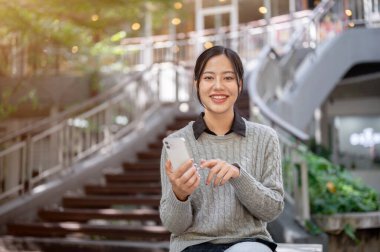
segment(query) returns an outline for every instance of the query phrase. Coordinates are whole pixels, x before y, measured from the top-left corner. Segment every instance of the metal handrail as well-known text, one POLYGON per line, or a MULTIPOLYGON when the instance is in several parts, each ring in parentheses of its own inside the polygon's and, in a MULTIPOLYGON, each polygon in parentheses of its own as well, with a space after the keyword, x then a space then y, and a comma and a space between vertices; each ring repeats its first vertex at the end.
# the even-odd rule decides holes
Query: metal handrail
MULTIPOLYGON (((295 127, 284 120, 270 109, 260 96, 258 88, 256 84, 257 82, 258 76, 264 65, 261 65, 254 71, 249 75, 248 79, 248 83, 252 83, 252 88, 249 88, 248 91, 251 99, 265 117, 270 120, 271 124, 274 124, 298 139, 305 142, 305 141, 309 140, 309 135, 295 127)), ((258 62, 264 62, 268 56, 268 55, 275 54, 273 48, 266 46, 263 50, 261 54, 258 58, 258 62)))
MULTIPOLYGON (((153 47, 160 44, 161 42, 170 41, 175 42, 171 40, 175 37, 176 43, 180 41, 185 41, 189 44, 196 43, 198 35, 194 32, 189 32, 187 33, 182 33, 166 35, 153 36, 148 39, 142 37, 138 38, 123 39, 119 46, 125 53, 121 55, 119 59, 124 67, 132 67, 137 65, 136 60, 141 64, 143 60, 144 51, 149 47, 153 45, 153 47)), ((300 19, 308 15, 309 9, 295 13, 293 16, 285 15, 274 17, 270 20, 272 27, 279 24, 291 21, 293 18, 300 19)), ((238 29, 240 33, 246 30, 266 27, 268 20, 262 19, 260 20, 254 21, 244 24, 239 24, 238 29)), ((218 31, 222 31, 227 37, 224 39, 231 39, 234 34, 231 34, 228 26, 223 26, 219 30, 213 29, 206 29, 203 34, 207 41, 213 41, 211 37, 215 35, 218 31)), ((60 51, 62 61, 76 61, 76 57, 80 54, 73 55, 70 51, 60 51)), ((70 67, 65 69, 46 69, 44 72, 52 70, 56 73, 70 70, 70 67)), ((172 46, 164 48, 172 50, 172 46)), ((194 55, 195 56, 188 59, 192 60, 198 55, 194 55)), ((101 63, 101 56, 98 61, 101 63)), ((154 62, 160 62, 159 60, 154 62)), ((21 49, 20 53, 22 53, 21 49)))
MULTIPOLYGON (((282 83, 271 83, 270 89, 272 97, 267 98, 265 102, 262 96, 260 87, 265 88, 263 80, 267 77, 260 74, 267 72, 273 74, 267 69, 274 69, 279 70, 282 75, 288 70, 293 67, 295 72, 298 62, 294 63, 289 61, 292 57, 299 46, 305 42, 312 48, 316 48, 321 42, 317 28, 314 32, 315 38, 307 41, 307 31, 310 26, 318 27, 324 15, 330 12, 338 1, 323 0, 316 8, 304 24, 297 30, 289 41, 284 47, 277 50, 270 46, 266 46, 261 52, 256 69, 248 76, 248 81, 251 104, 251 112, 259 122, 267 123, 278 129, 283 151, 290 160, 292 168, 292 176, 283 175, 291 180, 289 181, 283 181, 287 190, 286 193, 288 199, 296 205, 298 219, 302 225, 310 218, 308 191, 307 168, 306 162, 301 155, 307 150, 304 142, 310 138, 309 135, 290 124, 283 119, 270 108, 270 106, 275 107, 275 103, 269 104, 270 100, 274 101, 280 99, 283 91, 283 87, 292 89, 297 87, 292 80, 293 76, 284 76, 288 79, 277 78, 282 83), (276 53, 278 51, 282 52, 280 56, 276 53), (297 186, 301 180, 301 188, 297 186), (289 83, 290 85, 283 85, 289 83), (299 169, 294 167, 301 167, 299 169)), ((366 17, 357 19, 343 20, 343 24, 347 24, 347 28, 359 24, 373 25, 370 19, 366 17)), ((378 6, 377 9, 370 10, 372 14, 379 11, 378 6)), ((333 30, 334 34, 341 31, 333 30)))
MULTIPOLYGON (((279 58, 278 54, 275 49, 268 45, 267 45, 260 54, 258 62, 262 62, 253 73, 249 76, 248 83, 252 83, 252 88, 248 90, 253 102, 259 109, 262 114, 273 124, 279 127, 297 139, 305 142, 310 139, 310 136, 306 133, 290 124, 275 113, 270 109, 267 103, 265 103, 259 94, 258 86, 257 85, 260 72, 265 68, 265 64, 267 60, 272 60, 273 58, 278 60, 279 58)), ((316 20, 326 13, 333 5, 334 1, 324 0, 314 9, 309 17, 306 17, 308 21, 301 26, 294 33, 289 41, 284 47, 282 51, 284 55, 291 54, 299 43, 301 42, 306 32, 306 28, 312 23, 316 22, 316 20)))
MULTIPOLYGON (((158 64, 150 67, 143 73, 134 74, 113 87, 109 91, 97 98, 84 103, 49 120, 44 120, 38 124, 18 132, 24 136, 8 137, 7 141, 3 142, 6 148, 0 152, 0 181, 5 181, 0 190, 0 203, 10 197, 26 193, 52 175, 70 169, 74 163, 111 144, 115 140, 124 136, 135 128, 145 113, 161 105, 160 94, 161 86, 160 77, 163 70, 158 64)), ((179 89, 183 92, 189 93, 191 91, 183 89, 191 86, 191 81, 187 74, 188 70, 182 67, 171 64, 166 66, 166 71, 172 71, 172 79, 165 78, 165 88, 179 89), (187 77, 187 81, 181 79, 182 87, 176 84, 178 72, 187 77)), ((190 97, 180 98, 174 96, 174 101, 188 102, 190 97)))
MULTIPOLYGON (((131 125, 136 124, 137 118, 153 104, 157 105, 161 102, 159 93, 160 77, 164 72, 154 66, 128 77, 122 82, 99 96, 79 105, 52 118, 44 120, 34 125, 2 138, 0 143, 9 151, 15 143, 23 143, 22 147, 14 149, 9 160, 5 160, 3 154, 0 155, 0 180, 6 180, 6 176, 10 177, 10 184, 6 185, 5 192, 0 188, 0 200, 9 195, 9 191, 21 193, 27 192, 36 185, 52 174, 64 169, 68 169, 73 163, 89 155, 100 148, 109 144, 131 130, 131 125), (154 102, 148 104, 146 100, 141 107, 137 102, 141 93, 149 94, 149 98, 154 97, 154 102), (12 174, 15 170, 20 171, 19 177, 15 178, 12 174), (120 126, 115 123, 116 119, 127 125, 120 126), (155 80, 147 81, 146 76, 155 80), (20 168, 10 170, 11 166, 20 168), (120 117, 114 119, 113 114, 120 117), (128 114, 128 118, 120 116, 128 114), (50 159, 45 161, 46 156, 50 159), (150 85, 158 85, 154 87, 150 85)), ((239 45, 238 51, 245 62, 257 56, 258 51, 262 48, 262 44, 267 44, 268 31, 261 26, 257 27, 242 26, 239 37, 234 34, 226 34, 222 36, 210 35, 203 40, 230 46, 236 39, 239 45)), ((152 45, 157 62, 168 62, 185 63, 189 61, 193 62, 195 58, 195 43, 191 37, 190 39, 152 45)), ((193 85, 189 74, 175 76, 176 96, 172 101, 176 102, 189 101, 191 97, 189 88, 193 85)), ((145 46, 134 44, 130 56, 138 60, 133 62, 137 66, 143 63, 141 56, 145 46)), ((278 22, 270 22, 278 31, 291 34, 291 26, 283 20, 278 22)), ((296 19, 292 23, 303 22, 305 12, 296 19)), ((176 74, 179 70, 178 66, 174 67, 176 74)), ((284 40, 278 42, 284 45, 284 40)))
MULTIPOLYGON (((90 108, 103 101, 108 99, 119 92, 123 88, 124 88, 127 83, 137 80, 143 75, 143 71, 137 73, 126 76, 126 79, 122 82, 114 86, 100 94, 85 101, 79 104, 73 106, 55 116, 46 118, 38 121, 31 125, 25 127, 21 129, 9 133, 5 136, 0 139, 0 145, 12 139, 20 136, 29 132, 35 131, 45 127, 62 120, 66 118, 74 116, 84 110, 90 108)), ((145 71, 149 71, 151 67, 150 65, 145 71)))

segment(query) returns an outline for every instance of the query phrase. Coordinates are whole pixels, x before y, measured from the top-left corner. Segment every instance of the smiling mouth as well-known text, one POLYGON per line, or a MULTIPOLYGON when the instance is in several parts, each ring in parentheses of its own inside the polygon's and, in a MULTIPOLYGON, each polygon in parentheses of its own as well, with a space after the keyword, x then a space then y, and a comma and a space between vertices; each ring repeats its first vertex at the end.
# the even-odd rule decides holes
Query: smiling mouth
POLYGON ((210 98, 215 102, 220 103, 225 101, 228 97, 227 95, 211 95, 210 98))

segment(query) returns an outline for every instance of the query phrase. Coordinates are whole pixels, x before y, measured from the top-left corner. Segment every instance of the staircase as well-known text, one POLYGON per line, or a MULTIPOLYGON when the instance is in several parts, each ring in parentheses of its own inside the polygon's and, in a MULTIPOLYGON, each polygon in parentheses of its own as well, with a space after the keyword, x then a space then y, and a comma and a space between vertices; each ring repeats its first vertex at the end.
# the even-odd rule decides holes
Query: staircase
MULTIPOLYGON (((105 168, 102 177, 99 182, 84 185, 81 191, 65 195, 62 199, 59 206, 48 206, 39 210, 38 215, 33 222, 16 222, 7 224, 7 237, 2 241, 6 241, 7 249, 14 247, 25 249, 38 249, 42 251, 134 251, 138 252, 145 251, 168 251, 170 233, 161 224, 158 209, 161 195, 160 176, 160 158, 162 146, 161 140, 166 134, 160 134, 155 141, 149 144, 146 150, 138 153, 136 162, 124 162, 120 168, 105 168)), ((195 120, 190 116, 176 117, 176 121, 167 127, 167 133, 185 126, 190 120, 195 120)))

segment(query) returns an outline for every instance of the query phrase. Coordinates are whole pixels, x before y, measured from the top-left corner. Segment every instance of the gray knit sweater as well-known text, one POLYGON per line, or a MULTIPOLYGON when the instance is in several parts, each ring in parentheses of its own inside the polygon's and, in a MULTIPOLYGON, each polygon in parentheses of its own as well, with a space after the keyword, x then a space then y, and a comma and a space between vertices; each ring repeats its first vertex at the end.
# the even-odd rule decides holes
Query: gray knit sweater
POLYGON ((272 221, 282 212, 284 204, 280 150, 278 138, 275 131, 269 127, 244 120, 246 125, 246 137, 233 133, 223 136, 217 136, 204 133, 196 140, 194 136, 191 122, 186 126, 168 137, 182 137, 186 139, 187 147, 196 164, 200 164, 200 160, 219 159, 226 161, 231 164, 236 162, 240 167, 240 177, 231 180, 223 186, 214 187, 212 183, 207 187, 205 184, 209 169, 205 168, 200 168, 201 184, 185 202, 179 201, 172 190, 171 185, 165 171, 165 164, 167 156, 164 148, 161 157, 161 172, 162 194, 160 206, 160 215, 163 225, 171 232, 170 251, 175 252, 182 251, 187 247, 205 242, 222 243, 227 243, 250 237, 255 237, 268 240, 272 239, 266 228, 266 222, 272 221))

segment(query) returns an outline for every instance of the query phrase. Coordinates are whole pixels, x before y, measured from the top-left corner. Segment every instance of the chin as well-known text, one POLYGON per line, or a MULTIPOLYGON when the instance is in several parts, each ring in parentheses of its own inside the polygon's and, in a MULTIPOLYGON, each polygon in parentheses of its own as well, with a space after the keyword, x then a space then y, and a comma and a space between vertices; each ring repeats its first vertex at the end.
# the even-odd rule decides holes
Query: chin
POLYGON ((229 112, 231 110, 233 110, 233 106, 231 109, 231 107, 225 108, 226 107, 221 108, 223 107, 208 106, 206 107, 209 113, 218 114, 225 114, 229 112))

